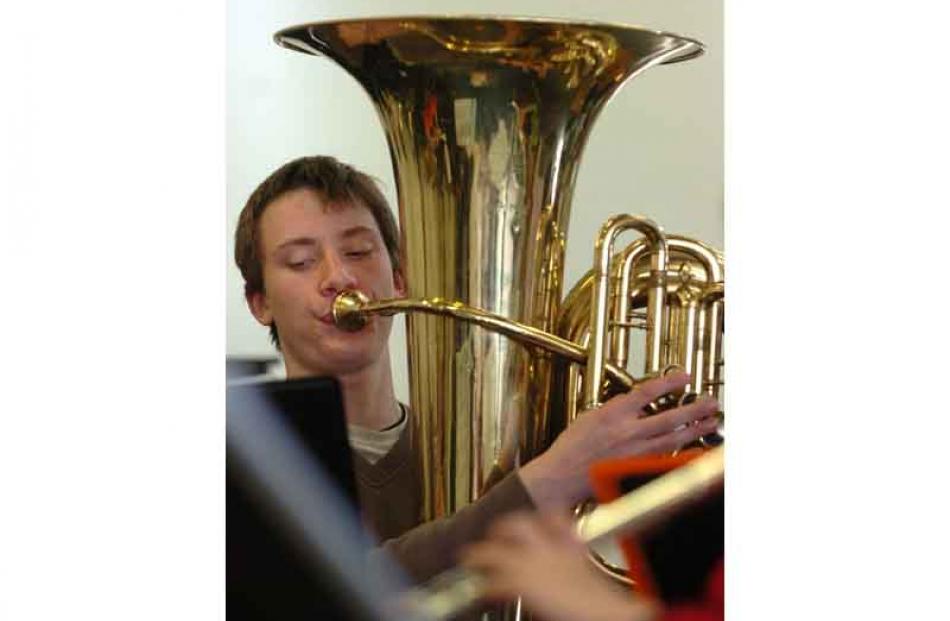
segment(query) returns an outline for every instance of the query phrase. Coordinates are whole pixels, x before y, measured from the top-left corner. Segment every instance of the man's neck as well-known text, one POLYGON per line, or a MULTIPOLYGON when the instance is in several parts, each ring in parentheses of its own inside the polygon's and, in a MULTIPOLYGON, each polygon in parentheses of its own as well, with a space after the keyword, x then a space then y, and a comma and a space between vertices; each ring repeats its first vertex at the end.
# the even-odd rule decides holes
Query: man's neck
POLYGON ((348 424, 374 430, 381 430, 394 424, 399 420, 400 412, 395 396, 388 354, 383 357, 385 364, 373 365, 353 374, 338 377, 342 389, 347 420, 348 424))
MULTIPOLYGON (((348 424, 374 430, 381 430, 396 423, 401 415, 394 391, 388 349, 375 363, 356 372, 336 376, 341 386, 345 411, 348 424)), ((305 374, 294 372, 288 367, 288 377, 305 374)))

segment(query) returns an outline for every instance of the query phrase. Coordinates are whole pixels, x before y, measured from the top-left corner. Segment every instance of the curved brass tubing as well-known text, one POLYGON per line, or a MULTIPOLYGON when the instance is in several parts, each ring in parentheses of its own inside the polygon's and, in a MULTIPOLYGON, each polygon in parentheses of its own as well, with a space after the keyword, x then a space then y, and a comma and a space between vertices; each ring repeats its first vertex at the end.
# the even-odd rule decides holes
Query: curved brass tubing
MULTIPOLYGON (((575 343, 530 326, 457 302, 446 301, 438 298, 417 300, 401 298, 371 301, 361 291, 342 291, 334 300, 332 312, 337 326, 344 330, 353 331, 361 329, 368 321, 367 316, 371 314, 391 315, 406 312, 416 312, 445 316, 475 324, 502 334, 524 344, 534 346, 563 357, 577 364, 587 364, 588 351, 575 343)), ((636 380, 625 371, 612 364, 606 364, 605 371, 608 377, 628 390, 634 387, 636 380)))
POLYGON ((595 265, 593 298, 591 304, 590 322, 592 335, 585 375, 584 409, 592 409, 600 404, 601 389, 606 360, 610 283, 610 271, 611 253, 614 241, 621 232, 631 228, 643 233, 651 247, 651 281, 648 292, 646 370, 647 375, 657 374, 660 370, 663 344, 665 339, 663 316, 666 288, 666 271, 668 256, 667 242, 662 230, 657 224, 647 218, 629 215, 619 215, 608 219, 602 227, 594 249, 595 265))

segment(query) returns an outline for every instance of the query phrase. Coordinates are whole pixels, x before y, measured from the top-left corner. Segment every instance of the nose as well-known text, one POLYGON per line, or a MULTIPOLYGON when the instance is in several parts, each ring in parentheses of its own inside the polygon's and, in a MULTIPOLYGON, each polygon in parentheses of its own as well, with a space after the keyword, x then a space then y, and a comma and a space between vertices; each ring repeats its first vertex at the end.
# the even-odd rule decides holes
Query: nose
POLYGON ((320 273, 318 285, 321 294, 328 297, 334 297, 342 291, 357 288, 358 281, 343 258, 330 251, 321 263, 323 268, 320 273))

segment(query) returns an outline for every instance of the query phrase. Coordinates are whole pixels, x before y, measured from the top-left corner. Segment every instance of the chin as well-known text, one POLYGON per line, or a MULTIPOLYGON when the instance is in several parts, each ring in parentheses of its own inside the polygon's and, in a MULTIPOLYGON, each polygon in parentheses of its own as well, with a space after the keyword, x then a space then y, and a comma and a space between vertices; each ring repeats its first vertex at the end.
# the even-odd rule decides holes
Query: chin
POLYGON ((333 330, 304 333, 292 341, 300 345, 292 351, 285 351, 285 357, 293 358, 299 366, 311 375, 341 375, 357 372, 372 365, 387 354, 386 342, 389 334, 384 337, 380 332, 370 326, 357 332, 347 333, 333 330))
POLYGON ((334 349, 321 351, 319 355, 314 357, 313 364, 308 364, 307 367, 324 370, 323 375, 343 375, 358 372, 372 365, 380 359, 385 353, 377 348, 354 348, 351 343, 347 348, 338 350, 334 349))

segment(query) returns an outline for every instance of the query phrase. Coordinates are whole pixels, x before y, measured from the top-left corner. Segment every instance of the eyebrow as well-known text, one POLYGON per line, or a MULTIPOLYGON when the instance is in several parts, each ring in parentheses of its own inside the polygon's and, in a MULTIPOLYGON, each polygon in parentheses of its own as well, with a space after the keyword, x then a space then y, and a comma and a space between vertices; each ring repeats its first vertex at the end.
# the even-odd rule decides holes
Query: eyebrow
MULTIPOLYGON (((284 248, 296 246, 316 246, 320 243, 316 238, 304 236, 289 239, 284 241, 277 246, 276 251, 284 250, 284 248)), ((359 236, 369 235, 375 238, 375 231, 371 228, 366 226, 358 225, 344 230, 340 235, 340 239, 348 239, 359 236)))
POLYGON ((358 225, 344 230, 340 237, 343 239, 351 238, 357 236, 368 234, 375 237, 375 231, 371 228, 366 226, 358 225))
POLYGON ((317 245, 317 239, 310 237, 297 237, 285 241, 279 244, 276 249, 278 251, 290 246, 310 246, 317 245))

